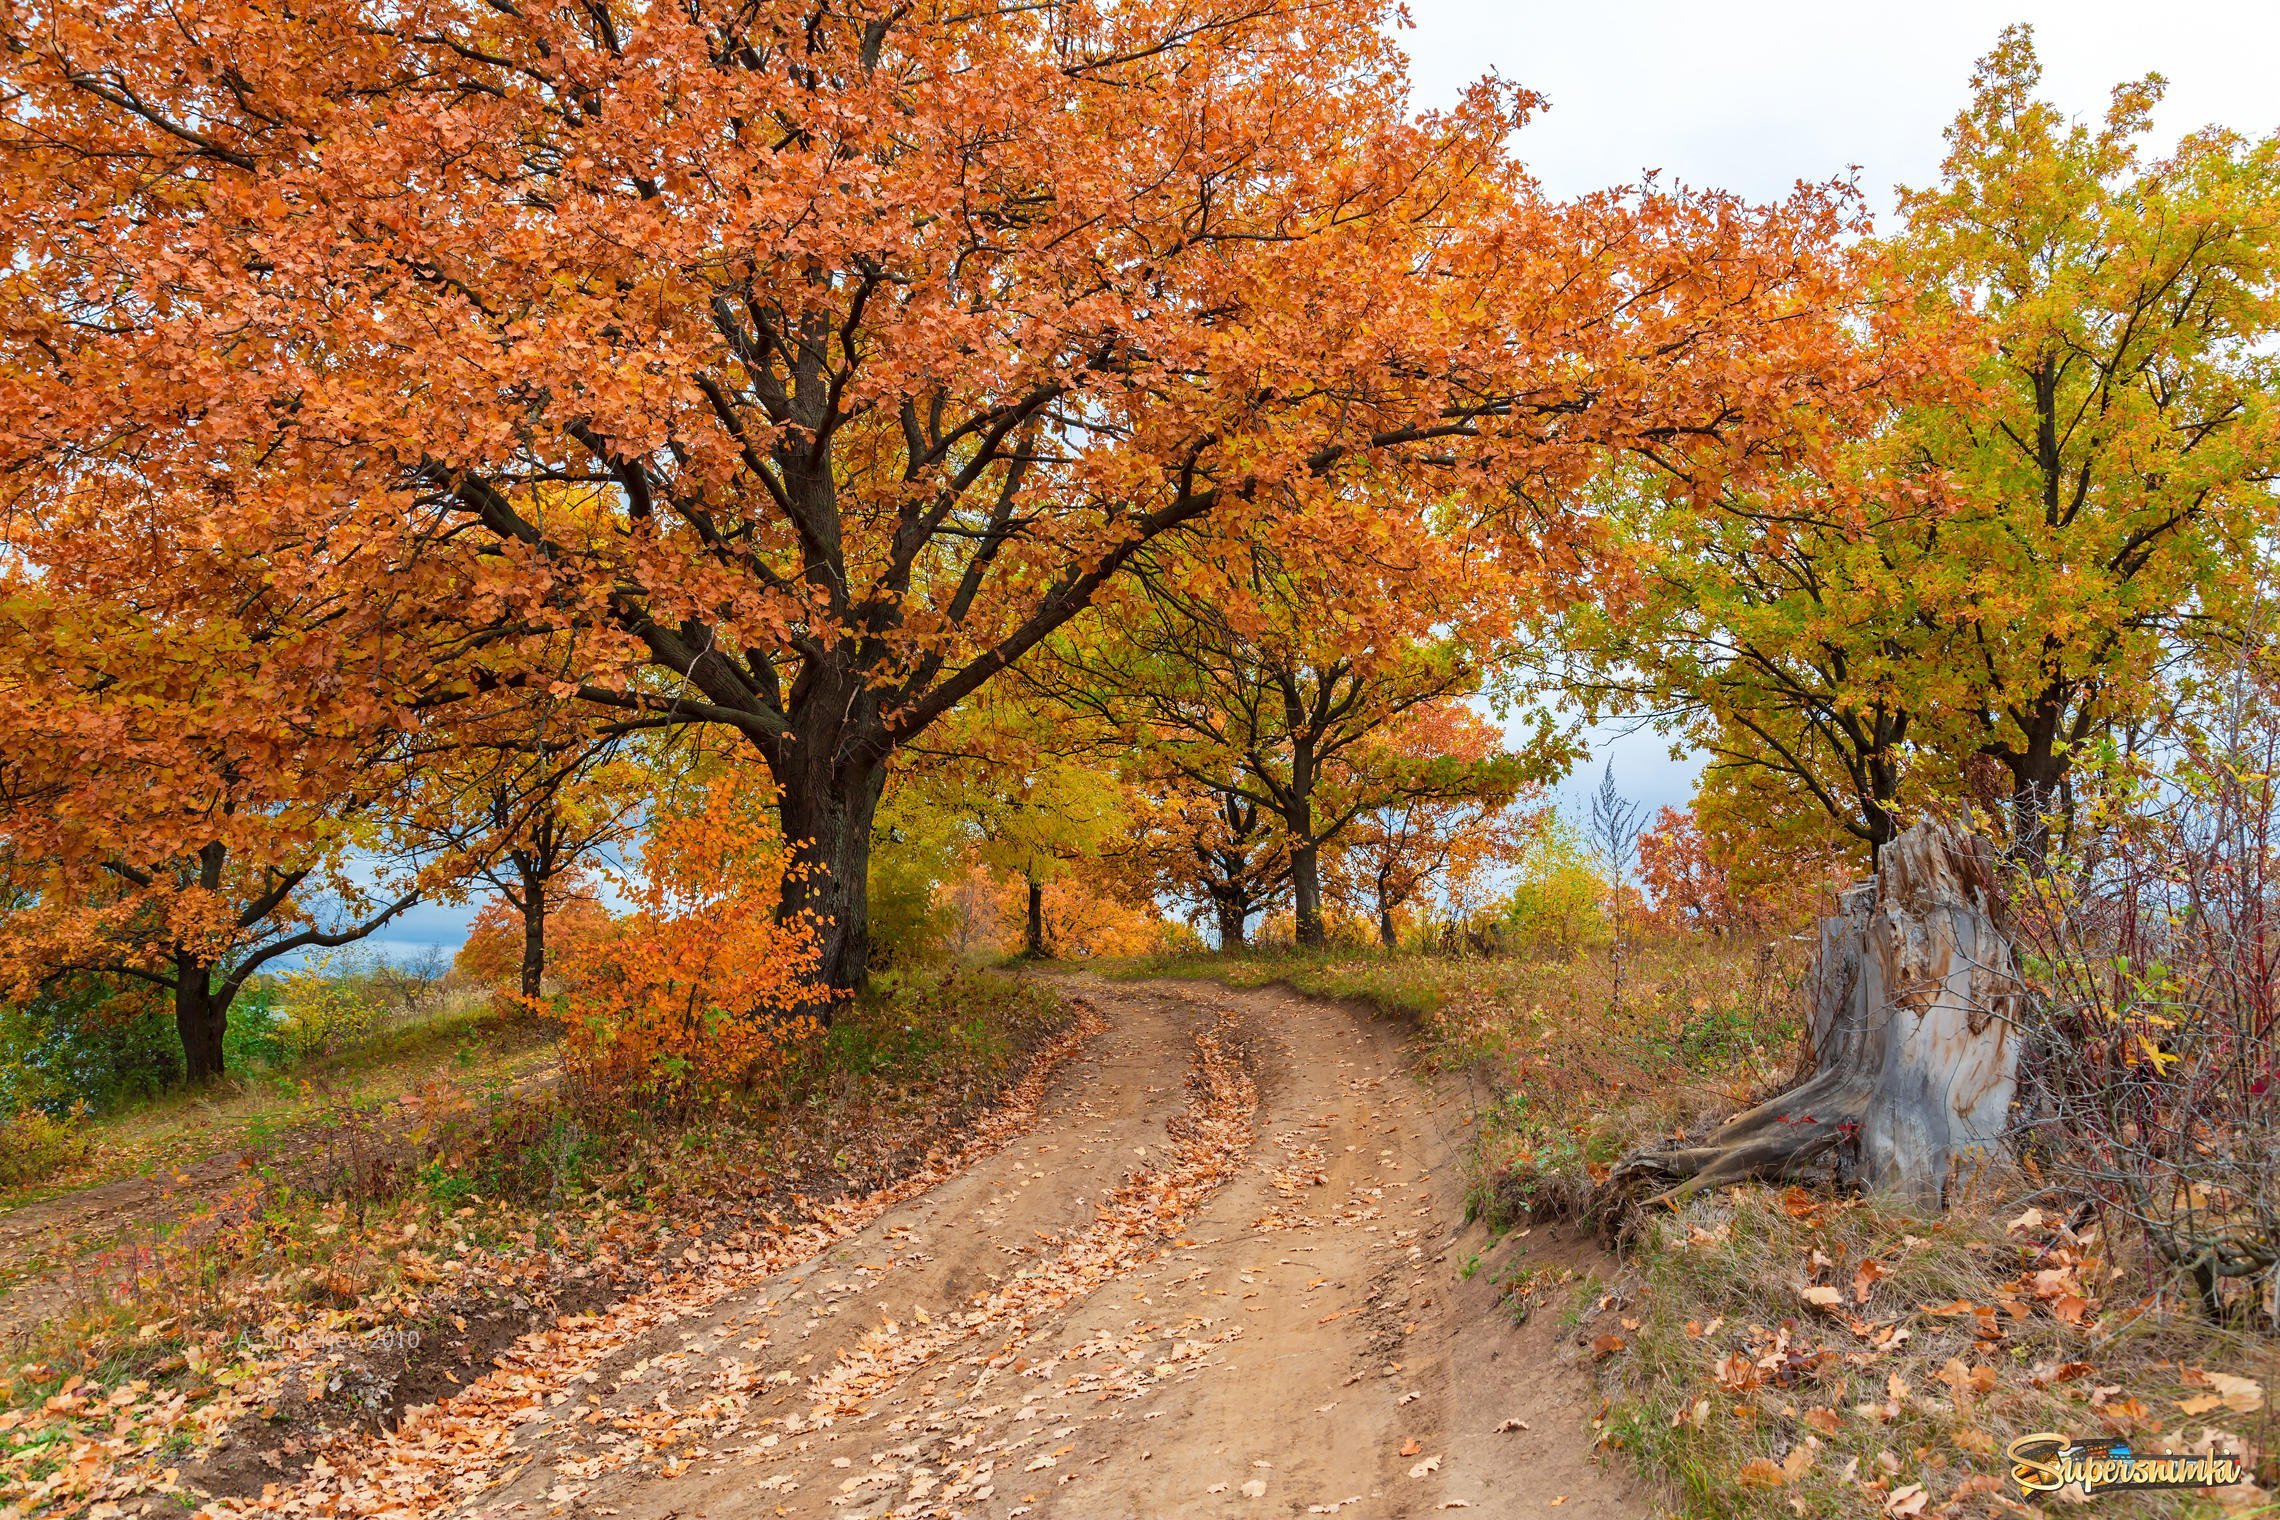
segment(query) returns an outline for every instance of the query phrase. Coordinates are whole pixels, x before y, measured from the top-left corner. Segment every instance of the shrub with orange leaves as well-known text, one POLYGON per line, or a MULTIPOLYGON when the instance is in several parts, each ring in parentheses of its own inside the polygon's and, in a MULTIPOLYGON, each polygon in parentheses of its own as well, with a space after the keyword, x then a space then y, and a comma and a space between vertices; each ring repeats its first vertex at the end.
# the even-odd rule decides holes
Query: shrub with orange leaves
POLYGON ((1639 840, 1639 872, 1656 917, 1668 927, 1722 935, 1781 931, 1807 924, 1832 907, 1834 894, 1857 875, 1848 853, 1812 815, 1770 819, 1746 801, 1737 807, 1734 794, 1715 776, 1704 783, 1693 809, 1665 807, 1639 840))
POLYGON ((775 796, 755 765, 733 762, 688 796, 665 799, 651 815, 636 866, 612 876, 633 910, 616 919, 587 917, 564 936, 551 970, 558 989, 540 1008, 563 1023, 565 1068, 586 1092, 635 1092, 671 1104, 714 1098, 765 1073, 821 1027, 814 1015, 816 950, 807 926, 774 921, 788 856, 774 827, 775 796))

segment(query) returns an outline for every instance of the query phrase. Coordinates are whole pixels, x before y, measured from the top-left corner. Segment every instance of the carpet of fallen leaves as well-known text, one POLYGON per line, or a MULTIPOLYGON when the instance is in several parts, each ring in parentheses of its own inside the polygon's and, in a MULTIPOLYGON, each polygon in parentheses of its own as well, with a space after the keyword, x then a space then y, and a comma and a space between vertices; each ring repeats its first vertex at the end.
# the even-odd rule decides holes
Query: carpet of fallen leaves
MULTIPOLYGON (((1172 1126, 1172 1155, 1129 1174, 1099 1206, 1091 1224, 952 1315, 933 1316, 920 1307, 874 1328, 807 1384, 805 1409, 781 1420, 754 1421, 751 1406, 771 1384, 794 1381, 792 1372, 763 1373, 742 1357, 729 1359, 709 1378, 702 1399, 677 1405, 662 1391, 652 1403, 597 1404, 576 1422, 574 1453, 553 1453, 552 1505, 581 1503, 589 1480, 628 1470, 675 1478, 694 1464, 737 1462, 763 1469, 796 1451, 784 1442, 868 1415, 871 1404, 922 1367, 936 1368, 927 1388, 892 1427, 911 1436, 898 1459, 838 1479, 844 1496, 889 1485, 905 1490, 894 1514, 933 1514, 964 1501, 986 1502, 1007 1470, 1035 1472, 1056 1467, 1072 1448, 1011 1458, 1057 1421, 991 1440, 985 1427, 1004 1410, 978 1397, 1016 1361, 1033 1327, 1158 1254, 1196 1209, 1239 1166, 1250 1143, 1256 1091, 1219 1028, 1197 1032, 1189 1102, 1172 1126)), ((1123 1335, 1101 1334, 1048 1361, 1030 1361, 1026 1375, 1072 1362, 1081 1368, 1023 1400, 1015 1421, 1050 1419, 1052 1400, 1133 1397, 1189 1366, 1237 1333, 1196 1319, 1170 1335, 1161 1325, 1123 1335)), ((751 1353, 765 1348, 782 1305, 772 1294, 757 1293, 714 1333, 751 1353)), ((483 1488, 512 1479, 516 1465, 500 1443, 527 1404, 486 1416, 480 1440, 491 1449, 469 1474, 483 1488)), ((858 1295, 890 1268, 886 1262, 859 1264, 830 1296, 858 1295)), ((756 1493, 787 1494, 800 1485, 793 1473, 764 1471, 751 1485, 756 1493)), ((610 1384, 614 1393, 642 1380, 654 1365, 643 1361, 610 1384)), ((865 1200, 865 1219, 923 1187, 865 1200)), ((770 1267, 737 1274, 743 1287, 789 1263, 789 1254, 770 1267)), ((560 1386, 596 1382, 590 1360, 560 1386)), ((379 1513, 373 1509, 340 1507, 325 1513, 379 1513)))
MULTIPOLYGON (((569 1314, 507 1348, 492 1371, 472 1378, 447 1404, 416 1407, 392 1430, 319 1429, 310 1436, 302 1482, 269 1484, 258 1498, 207 1500, 200 1514, 261 1512, 375 1514, 427 1509, 454 1493, 479 1488, 521 1418, 591 1364, 662 1318, 691 1311, 835 1242, 882 1211, 997 1149, 1033 1121, 1048 1078, 1101 1026, 1096 1014, 1080 1007, 1077 1022, 1039 1051, 1024 1074, 963 1134, 930 1150, 894 1182, 861 1196, 817 1203, 795 1197, 795 1215, 716 1235, 694 1222, 682 1232, 605 1198, 578 1222, 578 1255, 565 1256, 563 1234, 530 1227, 478 1245, 467 1237, 465 1208, 423 1237, 421 1224, 383 1243, 393 1271, 386 1287, 337 1306, 277 1291, 323 1285, 262 1280, 259 1331, 183 1336, 172 1378, 131 1377, 106 1386, 98 1376, 74 1375, 35 1406, 0 1411, 0 1520, 74 1512, 105 1520, 154 1497, 180 1509, 205 1499, 185 1474, 224 1432, 250 1419, 273 1418, 288 1401, 352 1400, 375 1327, 452 1321, 452 1306, 480 1300, 529 1307, 581 1296, 613 1304, 604 1312, 569 1314)), ((254 1187, 235 1187, 215 1209, 258 1233, 254 1187)), ((358 1229, 343 1211, 319 1235, 358 1229)), ((163 1318, 144 1326, 149 1337, 177 1329, 163 1318)))
MULTIPOLYGON (((866 1415, 872 1403, 921 1368, 936 1368, 923 1397, 906 1407, 892 1428, 909 1435, 899 1457, 837 1479, 842 1497, 886 1487, 903 1490, 886 1514, 916 1516, 954 1512, 964 1502, 987 1502, 1008 1473, 1034 1474, 1060 1466, 1075 1450, 1073 1443, 1030 1453, 1039 1437, 1056 1434, 1056 1404, 1136 1397, 1192 1366, 1239 1332, 1198 1318, 1172 1329, 1154 1325, 1120 1335, 1103 1332, 1050 1359, 1028 1362, 1022 1373, 1046 1386, 1023 1397, 1013 1415, 1015 1434, 991 1434, 1004 1406, 982 1401, 984 1391, 1018 1361, 1032 1329, 1158 1254, 1201 1204, 1239 1167, 1250 1144, 1257 1092, 1219 1028, 1198 1031, 1188 1107, 1173 1123, 1171 1156, 1131 1172, 1100 1205, 1090 1225, 951 1316, 930 1316, 922 1309, 876 1327, 808 1385, 807 1408, 763 1431, 746 1423, 749 1405, 765 1381, 739 1362, 721 1370, 700 1404, 615 1409, 589 1417, 600 1430, 594 1456, 556 1470, 572 1481, 634 1466, 672 1477, 696 1461, 768 1463, 793 1454, 785 1440, 866 1415)), ((726 1331, 752 1330, 746 1349, 759 1349, 777 1304, 761 1298, 726 1331)), ((756 1493, 788 1493, 800 1484, 794 1474, 764 1472, 752 1484, 756 1493)), ((577 1502, 583 1490, 567 1482, 548 1493, 557 1502, 577 1502)))
MULTIPOLYGON (((1636 1450, 1686 1498, 1688 1515, 1956 1517, 2033 1513, 2007 1482, 2001 1452, 2012 1437, 2041 1430, 2132 1441, 2140 1450, 2240 1452, 2271 1481, 2267 1345, 2213 1328, 2159 1299, 2110 1300, 2135 1274, 2117 1269, 2098 1230, 2027 1207, 2007 1216, 1964 1209, 1930 1220, 1887 1213, 1870 1201, 1829 1199, 1792 1189, 1739 1188, 1652 1223, 1631 1269, 1588 1304, 1581 1336, 1612 1399, 1602 1439, 1636 1450)), ((2102 1514, 2267 1512, 2273 1494, 2252 1483, 2199 1495, 2105 1495, 2102 1514)))

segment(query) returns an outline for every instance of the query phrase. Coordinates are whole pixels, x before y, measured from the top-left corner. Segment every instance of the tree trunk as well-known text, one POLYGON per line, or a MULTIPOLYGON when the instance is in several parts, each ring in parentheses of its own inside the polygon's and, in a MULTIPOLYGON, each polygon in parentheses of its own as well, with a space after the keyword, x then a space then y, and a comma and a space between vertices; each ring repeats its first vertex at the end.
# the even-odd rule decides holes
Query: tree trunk
POLYGON ((1043 960, 1047 956, 1042 905, 1042 884, 1033 877, 1027 880, 1027 899, 1024 953, 1028 959, 1043 960))
POLYGON ((178 955, 176 968, 175 1007, 177 1028, 184 1055, 186 1080, 192 1085, 204 1085, 224 1075, 224 1045, 228 999, 213 992, 210 966, 178 955))
POLYGON ((2014 718, 2021 730, 2021 744, 1992 743, 1981 751, 1999 761, 2009 773, 2013 858, 2038 875, 2046 868, 2051 837, 2050 814, 2060 798, 2071 758, 2059 739, 2065 711, 2065 689, 2053 685, 2021 716, 2014 718))
POLYGON ((2010 947, 1996 923, 1991 849, 1982 838, 1926 821, 1903 832, 1882 853, 1876 879, 1845 894, 1840 913, 1821 921, 1817 954, 1808 982, 1812 1076, 1791 1090, 1730 1120, 1697 1146, 1636 1154, 1619 1166, 1609 1185, 1622 1190, 1667 1183, 1656 1201, 1680 1199, 1704 1188, 1745 1178, 1793 1176, 1823 1157, 1834 1157, 1841 1176, 1925 1206, 1940 1205, 1959 1177, 1992 1163, 2008 1126, 2020 1041, 2015 1019, 2020 988, 2010 947))
MULTIPOLYGON (((828 1025, 832 1007, 866 986, 869 970, 867 891, 872 829, 886 774, 881 764, 854 767, 792 763, 777 774, 781 789, 779 817, 791 857, 778 908, 779 923, 807 923, 816 938, 824 994, 809 1011, 828 1025)), ((815 753, 813 748, 794 745, 802 762, 815 753)))
POLYGON ((533 879, 526 873, 521 911, 523 922, 523 940, 519 984, 521 997, 534 1001, 540 996, 546 956, 546 881, 533 879))
POLYGON ((1382 892, 1378 899, 1378 928, 1382 947, 1389 949, 1396 948, 1398 941, 1392 905, 1382 892))
MULTIPOLYGON (((1290 865, 1297 943, 1303 947, 1320 948, 1328 943, 1323 915, 1318 853, 1319 845, 1309 842, 1290 849, 1290 865)), ((1306 837, 1294 831, 1294 838, 1306 837)))
POLYGON ((1248 915, 1241 904, 1223 900, 1217 904, 1217 915, 1220 952, 1245 948, 1246 943, 1246 923, 1248 915))

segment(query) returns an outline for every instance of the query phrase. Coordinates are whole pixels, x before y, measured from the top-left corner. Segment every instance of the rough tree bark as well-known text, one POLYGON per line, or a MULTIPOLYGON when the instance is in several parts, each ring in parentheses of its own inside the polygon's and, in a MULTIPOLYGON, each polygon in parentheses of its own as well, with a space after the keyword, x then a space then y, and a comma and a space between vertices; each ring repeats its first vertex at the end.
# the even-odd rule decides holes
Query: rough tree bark
POLYGON ((1321 948, 1327 945, 1327 931, 1323 913, 1318 846, 1310 842, 1291 848, 1290 865, 1296 941, 1302 947, 1321 948))
POLYGON ((213 989, 211 965, 177 953, 174 989, 176 1024, 185 1059, 185 1078, 191 1085, 204 1085, 223 1076, 225 1068, 224 1042, 228 1008, 236 988, 213 989))
POLYGON ((2011 949, 1995 918, 1991 846, 1978 836, 1927 821, 1904 831, 1883 850, 1876 879, 1847 893, 1837 914, 1821 921, 1817 954, 1808 981, 1812 1073, 1803 1083, 1731 1119, 1696 1146, 1638 1153, 1619 1166, 1609 1185, 1627 1192, 1659 1187, 1655 1201, 1675 1201, 1707 1187, 1748 1178, 1789 1176, 1831 1157, 1845 1178, 1921 1205, 1939 1206, 1958 1179, 1993 1162, 2007 1127, 2021 1038, 2016 1022, 2019 986, 2011 949))
POLYGON ((546 958, 546 929, 547 925, 546 880, 534 878, 525 873, 525 896, 519 906, 523 923, 523 941, 519 972, 519 993, 525 1000, 535 1000, 541 995, 546 958))
POLYGON ((808 1012, 828 1025, 837 1006, 866 985, 869 973, 868 872, 872 830, 885 780, 885 766, 874 762, 838 766, 808 763, 823 745, 790 746, 798 762, 773 767, 781 788, 779 814, 793 869, 786 872, 777 914, 780 924, 809 923, 816 934, 822 992, 808 1012))
POLYGON ((1047 958, 1047 951, 1042 904, 1042 884, 1033 877, 1026 881, 1027 891, 1024 954, 1030 960, 1041 960, 1047 958))
POLYGON ((1247 924, 1248 912, 1243 904, 1222 899, 1216 903, 1219 940, 1218 948, 1223 952, 1245 948, 1247 941, 1247 924))

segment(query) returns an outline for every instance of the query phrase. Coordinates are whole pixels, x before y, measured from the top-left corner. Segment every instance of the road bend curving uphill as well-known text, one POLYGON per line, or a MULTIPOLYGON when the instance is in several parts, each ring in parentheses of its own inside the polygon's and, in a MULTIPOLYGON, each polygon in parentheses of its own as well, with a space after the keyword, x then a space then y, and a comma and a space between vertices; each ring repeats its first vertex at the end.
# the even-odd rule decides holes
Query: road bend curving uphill
POLYGON ((327 1485, 251 1507, 307 1512, 452 1513, 524 1520, 555 1514, 646 1520, 881 1520, 885 1517, 1417 1516, 1466 1509, 1489 1516, 1634 1517, 1651 1511, 1617 1466, 1594 1461, 1583 1375, 1552 1357, 1550 1315, 1516 1331, 1485 1280, 1464 1281, 1460 1136, 1453 1109, 1405 1070, 1398 1030, 1359 1012, 1277 991, 1231 992, 1209 985, 1076 981, 1099 1017, 1080 1053, 1054 1070, 1024 1128, 933 1186, 901 1199, 793 1264, 758 1272, 711 1301, 649 1312, 566 1381, 485 1412, 467 1395, 419 1415, 327 1485), (487 1451, 478 1471, 421 1469, 425 1447, 487 1451))

